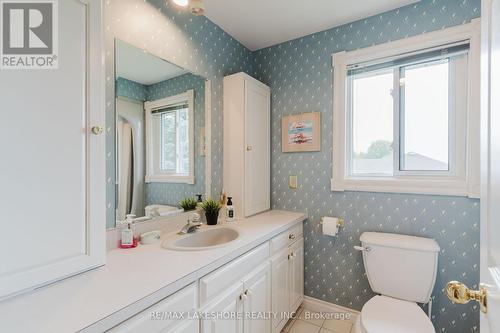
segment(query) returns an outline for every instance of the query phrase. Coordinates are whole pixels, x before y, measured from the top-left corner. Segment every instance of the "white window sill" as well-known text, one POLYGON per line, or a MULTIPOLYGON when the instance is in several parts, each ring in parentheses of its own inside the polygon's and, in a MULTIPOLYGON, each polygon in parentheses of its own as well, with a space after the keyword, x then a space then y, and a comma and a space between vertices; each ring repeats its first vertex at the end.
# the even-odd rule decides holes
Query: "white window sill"
POLYGON ((351 177, 340 180, 331 179, 331 191, 360 191, 373 192, 398 193, 436 195, 440 195, 461 196, 475 198, 479 197, 479 193, 470 189, 466 181, 462 179, 455 178, 443 179, 432 179, 420 177, 414 179, 391 177, 359 177, 355 178, 351 177))
POLYGON ((188 175, 189 176, 183 175, 154 175, 150 176, 146 175, 145 180, 146 183, 179 183, 194 184, 195 180, 194 176, 188 175))

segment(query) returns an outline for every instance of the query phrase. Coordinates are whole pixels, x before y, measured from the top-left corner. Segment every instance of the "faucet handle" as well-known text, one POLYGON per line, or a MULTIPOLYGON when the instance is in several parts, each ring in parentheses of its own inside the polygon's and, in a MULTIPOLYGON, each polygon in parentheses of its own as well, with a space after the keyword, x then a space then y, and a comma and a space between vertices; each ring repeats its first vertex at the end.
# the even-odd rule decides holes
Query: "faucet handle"
POLYGON ((197 213, 192 213, 189 220, 193 222, 199 222, 201 218, 199 214, 197 213))

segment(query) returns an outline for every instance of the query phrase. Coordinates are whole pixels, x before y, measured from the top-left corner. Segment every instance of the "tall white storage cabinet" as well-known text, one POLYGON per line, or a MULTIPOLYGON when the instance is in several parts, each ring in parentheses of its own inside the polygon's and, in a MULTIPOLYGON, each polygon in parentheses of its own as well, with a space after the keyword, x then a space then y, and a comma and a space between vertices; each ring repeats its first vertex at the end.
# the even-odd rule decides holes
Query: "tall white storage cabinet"
POLYGON ((2 240, 0 244, 0 299, 61 279, 103 264, 105 256, 105 211, 106 207, 105 188, 105 133, 103 92, 104 80, 102 43, 103 29, 101 0, 65 0, 52 2, 57 8, 55 12, 58 68, 46 69, 0 70, 0 153, 2 157, 0 177, 0 184, 2 240))
POLYGON ((224 78, 223 87, 223 187, 228 196, 233 197, 233 203, 236 217, 247 217, 270 209, 270 88, 259 81, 244 73, 237 73, 224 78))

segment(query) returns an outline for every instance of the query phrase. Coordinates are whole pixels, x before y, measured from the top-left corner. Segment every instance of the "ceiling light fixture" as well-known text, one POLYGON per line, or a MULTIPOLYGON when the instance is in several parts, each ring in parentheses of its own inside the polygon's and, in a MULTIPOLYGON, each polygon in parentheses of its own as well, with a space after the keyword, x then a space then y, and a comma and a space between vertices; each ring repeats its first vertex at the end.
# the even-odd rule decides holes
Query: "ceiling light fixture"
POLYGON ((189 2, 189 0, 172 0, 174 4, 178 5, 176 6, 184 7, 188 6, 189 2))
POLYGON ((190 6, 191 12, 193 15, 200 16, 204 15, 204 4, 202 0, 191 0, 190 6))

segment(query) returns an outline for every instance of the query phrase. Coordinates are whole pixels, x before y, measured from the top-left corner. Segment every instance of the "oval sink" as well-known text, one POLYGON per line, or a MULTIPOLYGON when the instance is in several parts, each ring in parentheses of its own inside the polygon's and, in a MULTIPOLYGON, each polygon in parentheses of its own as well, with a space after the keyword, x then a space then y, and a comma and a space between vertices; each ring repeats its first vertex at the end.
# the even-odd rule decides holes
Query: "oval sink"
POLYGON ((175 237, 168 239, 163 243, 163 247, 177 250, 192 251, 207 250, 223 246, 236 240, 239 236, 239 232, 234 229, 225 227, 221 227, 216 229, 202 229, 193 233, 180 237, 182 238, 175 237))

